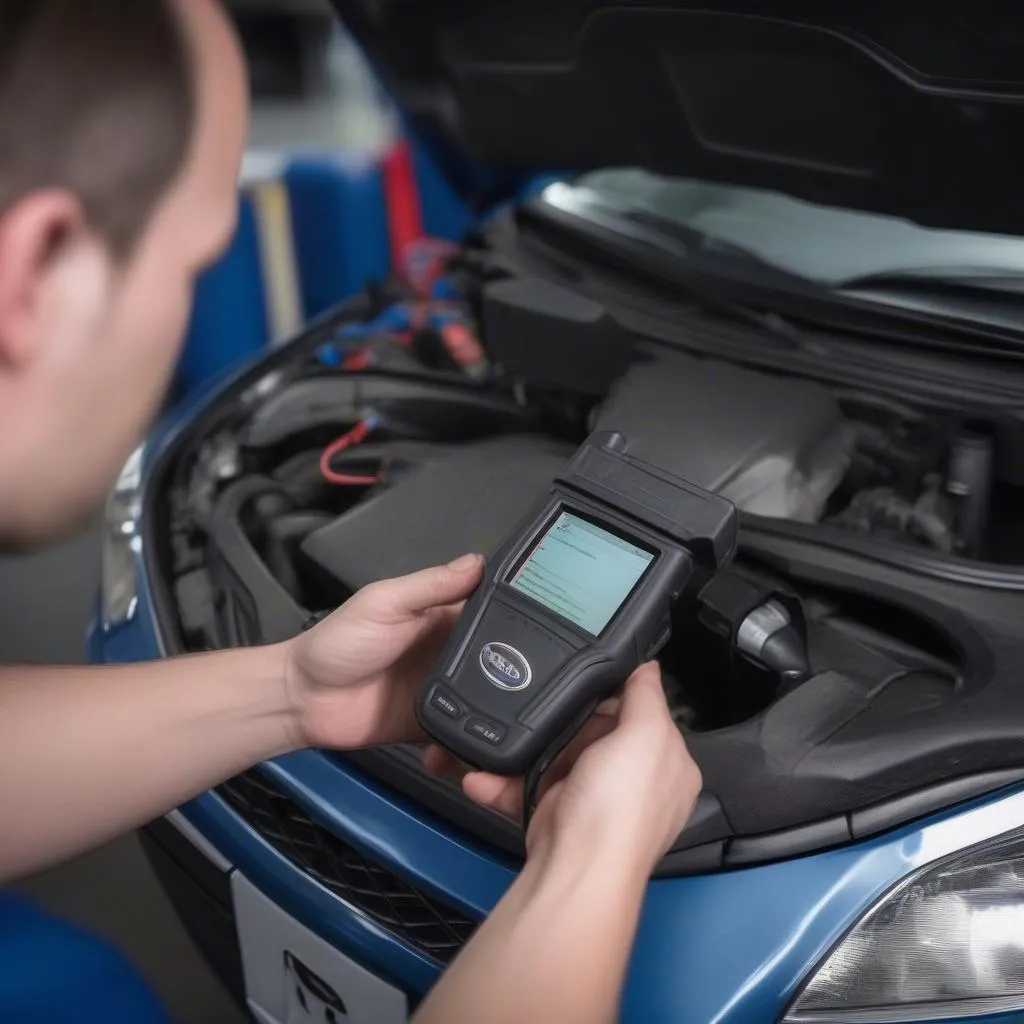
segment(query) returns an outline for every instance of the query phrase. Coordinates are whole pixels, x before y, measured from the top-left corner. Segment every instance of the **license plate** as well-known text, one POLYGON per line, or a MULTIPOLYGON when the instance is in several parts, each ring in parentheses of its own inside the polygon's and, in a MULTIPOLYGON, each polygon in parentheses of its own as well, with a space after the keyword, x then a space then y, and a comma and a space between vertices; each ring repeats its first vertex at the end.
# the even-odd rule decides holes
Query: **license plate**
POLYGON ((236 871, 232 876, 233 897, 248 1004, 256 1020, 265 1024, 408 1024, 408 1008, 406 996, 336 950, 285 913, 236 871))

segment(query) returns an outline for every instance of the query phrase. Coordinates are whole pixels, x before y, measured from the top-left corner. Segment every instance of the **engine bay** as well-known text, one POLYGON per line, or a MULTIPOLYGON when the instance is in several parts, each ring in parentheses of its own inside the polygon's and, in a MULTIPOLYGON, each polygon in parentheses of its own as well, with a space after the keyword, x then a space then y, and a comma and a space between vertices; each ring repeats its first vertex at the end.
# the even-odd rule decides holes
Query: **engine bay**
MULTIPOLYGON (((996 784, 1024 750, 1005 725, 996 696, 1019 681, 1021 594, 984 581, 985 571, 1024 565, 1024 540, 1015 526, 1024 512, 1024 448, 1012 445, 1017 418, 967 406, 942 406, 762 369, 671 346, 626 331, 601 303, 535 277, 489 272, 454 251, 429 280, 404 290, 371 293, 283 353, 272 370, 250 374, 182 442, 160 490, 154 540, 184 649, 196 650, 284 640, 370 582, 447 561, 466 551, 493 551, 591 429, 616 430, 632 439, 635 455, 733 500, 742 513, 741 554, 733 572, 791 596, 803 611, 812 675, 790 692, 761 668, 735 657, 720 635, 702 625, 694 593, 679 600, 672 640, 660 659, 672 708, 704 772, 706 792, 679 851, 730 851, 735 864, 760 855, 752 837, 794 828, 806 846, 855 839, 854 816, 893 798, 959 779, 968 796, 996 784), (978 735, 962 728, 965 715, 977 712, 978 735), (982 584, 959 580, 968 566, 982 584)), ((381 775, 400 787, 417 772, 408 749, 381 775)), ((442 814, 462 798, 455 789, 434 801, 442 814)))

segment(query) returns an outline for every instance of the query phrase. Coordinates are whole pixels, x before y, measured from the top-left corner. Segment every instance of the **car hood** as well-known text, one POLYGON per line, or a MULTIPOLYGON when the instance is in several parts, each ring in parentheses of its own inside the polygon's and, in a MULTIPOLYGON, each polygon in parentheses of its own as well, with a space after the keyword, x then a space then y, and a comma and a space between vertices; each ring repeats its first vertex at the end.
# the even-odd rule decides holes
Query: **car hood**
POLYGON ((929 6, 927 17, 916 17, 890 0, 837 4, 811 0, 731 0, 713 5, 669 0, 459 0, 332 0, 401 108, 411 128, 464 195, 482 202, 508 194, 525 177, 544 171, 632 165, 665 174, 770 189, 824 204, 905 217, 930 226, 1024 235, 1024 206, 1018 198, 1017 141, 1024 132, 1024 70, 1019 59, 1021 27, 1012 5, 946 0, 929 6))

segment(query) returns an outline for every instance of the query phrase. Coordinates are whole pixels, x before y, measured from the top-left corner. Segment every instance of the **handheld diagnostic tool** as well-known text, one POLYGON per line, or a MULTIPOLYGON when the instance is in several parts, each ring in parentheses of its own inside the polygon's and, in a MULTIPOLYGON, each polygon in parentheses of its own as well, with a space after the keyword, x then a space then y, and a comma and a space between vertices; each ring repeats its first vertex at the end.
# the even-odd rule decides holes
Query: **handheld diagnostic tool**
POLYGON ((612 694, 639 664, 652 658, 670 637, 670 608, 698 564, 714 571, 730 561, 736 545, 737 517, 732 503, 630 456, 626 439, 617 433, 594 434, 574 456, 546 495, 488 562, 482 582, 467 603, 440 660, 422 688, 415 710, 424 729, 457 758, 478 768, 507 775, 522 774, 548 762, 582 725, 599 701, 612 694))

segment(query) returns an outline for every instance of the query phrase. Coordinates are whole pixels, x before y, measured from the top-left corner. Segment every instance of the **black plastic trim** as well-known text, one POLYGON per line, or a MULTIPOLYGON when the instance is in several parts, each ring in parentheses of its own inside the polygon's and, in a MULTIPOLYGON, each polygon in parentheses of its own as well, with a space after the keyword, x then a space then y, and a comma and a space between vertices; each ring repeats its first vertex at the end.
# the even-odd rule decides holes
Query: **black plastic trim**
POLYGON ((177 831, 165 823, 154 823, 139 830, 140 841, 147 858, 183 926, 214 973, 243 1012, 247 1012, 244 974, 233 909, 229 889, 227 903, 210 891, 208 870, 221 876, 219 885, 227 885, 228 874, 222 874, 207 861, 205 869, 194 859, 206 860, 179 835, 177 840, 170 834, 177 831))
POLYGON ((376 748, 333 755, 365 772, 376 781, 391 787, 404 796, 415 801, 428 811, 465 832, 476 840, 481 840, 516 858, 525 857, 525 850, 522 830, 516 822, 472 803, 450 784, 425 772, 413 751, 401 748, 376 748))
POLYGON ((754 864, 783 859, 849 843, 852 838, 848 821, 845 815, 772 833, 746 837, 737 837, 727 842, 723 862, 725 867, 754 864))
POLYGON ((482 423, 481 434, 496 434, 514 429, 526 432, 538 429, 538 422, 511 399, 493 389, 467 384, 459 378, 440 379, 428 373, 421 375, 387 373, 378 369, 351 375, 314 376, 290 383, 267 401, 253 416, 240 433, 240 442, 245 448, 262 449, 279 444, 287 437, 365 415, 370 409, 390 428, 400 428, 400 433, 415 438, 429 422, 431 443, 444 444, 460 438, 465 424, 471 419, 477 427, 482 423))
POLYGON ((441 965, 451 961, 479 924, 479 919, 455 907, 447 898, 429 893, 362 851, 318 819, 295 794, 257 766, 226 781, 213 791, 234 813, 247 823, 271 848, 348 905, 358 910, 401 942, 441 965))
POLYGON ((229 486, 218 501, 209 527, 210 540, 217 554, 244 590, 252 597, 259 623, 259 642, 274 643, 299 635, 309 615, 309 611, 301 607, 280 584, 256 552, 242 528, 240 516, 246 504, 257 497, 267 493, 280 493, 281 486, 267 477, 247 476, 229 486))
POLYGON ((773 520, 741 512, 741 524, 740 547, 750 543, 744 535, 759 534, 803 541, 822 547, 841 551, 875 562, 947 582, 1011 591, 1024 591, 1024 570, 1003 570, 986 563, 976 564, 950 556, 926 554, 882 540, 868 540, 827 525, 817 524, 813 527, 773 520))
POLYGON ((881 804, 850 813, 851 838, 858 840, 872 836, 966 801, 1024 781, 1024 767, 983 773, 949 781, 894 798, 881 804))
POLYGON ((676 853, 709 843, 729 839, 732 835, 733 831, 725 815, 720 802, 716 796, 708 790, 703 790, 699 796, 697 803, 685 828, 676 841, 668 857, 672 857, 676 853))
POLYGON ((726 843, 718 841, 671 852, 663 858, 652 874, 653 879, 705 873, 718 871, 722 866, 726 843))
POLYGON ((176 828, 161 817, 140 828, 140 839, 158 844, 162 850, 176 862, 180 868, 214 900, 228 912, 232 907, 232 897, 229 872, 224 872, 213 863, 176 828))

